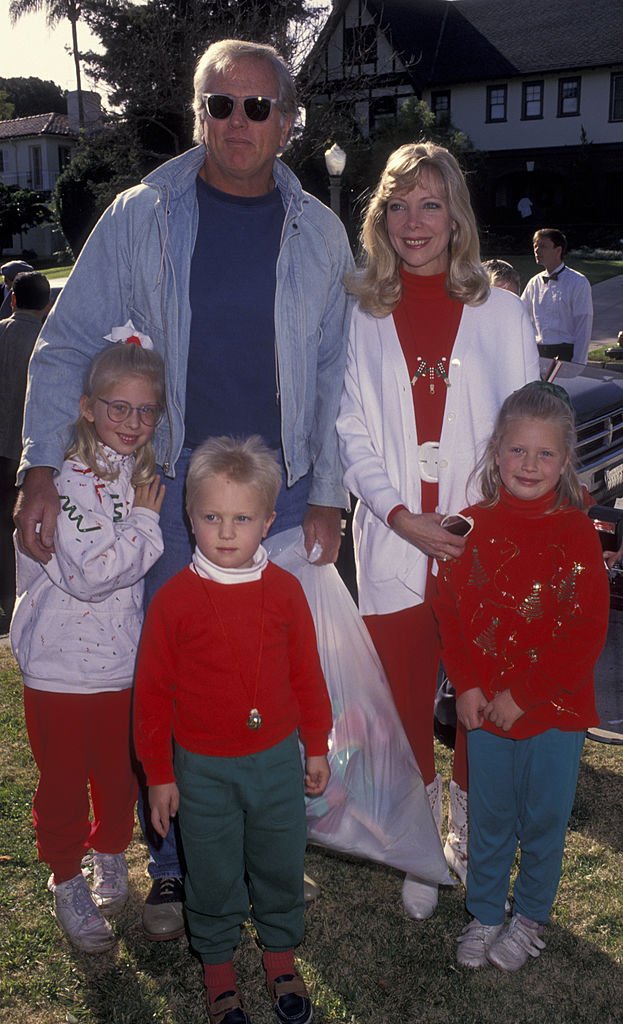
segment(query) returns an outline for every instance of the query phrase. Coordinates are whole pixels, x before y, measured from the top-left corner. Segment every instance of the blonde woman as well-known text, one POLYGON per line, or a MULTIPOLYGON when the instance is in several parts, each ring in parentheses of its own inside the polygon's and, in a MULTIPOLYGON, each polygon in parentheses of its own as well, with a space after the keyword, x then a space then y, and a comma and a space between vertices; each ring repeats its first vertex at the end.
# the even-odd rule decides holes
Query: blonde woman
MULTIPOLYGON (((498 410, 508 393, 539 376, 538 356, 531 322, 515 298, 499 289, 491 289, 481 264, 477 228, 465 180, 456 159, 446 149, 427 142, 402 146, 391 155, 368 205, 362 232, 365 266, 349 283, 358 301, 351 324, 347 371, 338 424, 346 486, 358 497, 353 526, 361 610, 385 670, 406 732, 423 775, 436 824, 441 828, 441 779, 434 767, 433 708, 440 649, 437 624, 432 610, 437 562, 461 557, 466 541, 441 526, 444 516, 469 505, 468 478, 493 427, 498 410)), ((465 881, 467 857, 467 769, 464 731, 459 727, 450 797, 449 835, 444 849, 449 866, 465 881)), ((406 909, 415 919, 429 918, 437 905, 437 887, 408 876, 402 893, 406 909)))

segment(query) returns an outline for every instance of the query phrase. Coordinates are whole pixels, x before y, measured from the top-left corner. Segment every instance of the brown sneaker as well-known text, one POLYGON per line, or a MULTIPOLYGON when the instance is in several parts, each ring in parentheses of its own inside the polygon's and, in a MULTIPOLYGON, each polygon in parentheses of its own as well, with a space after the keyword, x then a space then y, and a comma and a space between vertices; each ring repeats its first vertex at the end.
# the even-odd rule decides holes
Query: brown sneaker
POLYGON ((224 992, 215 999, 213 1003, 208 1003, 208 1015, 210 1024, 252 1024, 251 1019, 244 1009, 241 1000, 239 993, 235 990, 230 990, 224 992))
POLYGON ((278 976, 272 984, 268 983, 268 990, 273 1002, 273 1008, 280 1024, 307 1024, 312 1020, 313 1008, 304 982, 299 972, 278 976))

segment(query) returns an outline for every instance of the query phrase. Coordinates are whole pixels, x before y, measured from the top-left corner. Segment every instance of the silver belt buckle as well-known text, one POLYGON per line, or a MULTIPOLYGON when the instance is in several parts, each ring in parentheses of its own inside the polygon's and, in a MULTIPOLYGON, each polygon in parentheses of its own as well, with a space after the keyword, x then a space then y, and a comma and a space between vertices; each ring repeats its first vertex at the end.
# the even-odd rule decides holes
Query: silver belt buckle
POLYGON ((428 482, 438 482, 439 441, 427 441, 419 445, 418 455, 420 474, 422 480, 428 482))

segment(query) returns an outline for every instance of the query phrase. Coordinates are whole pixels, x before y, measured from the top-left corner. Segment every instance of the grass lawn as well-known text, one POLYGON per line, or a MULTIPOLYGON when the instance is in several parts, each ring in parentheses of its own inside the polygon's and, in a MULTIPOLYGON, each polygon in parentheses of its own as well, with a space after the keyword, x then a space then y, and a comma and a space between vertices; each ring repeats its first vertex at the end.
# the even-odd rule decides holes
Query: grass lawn
MULTIPOLYGON (((430 921, 418 925, 404 915, 400 902, 401 876, 390 869, 310 849, 307 870, 321 883, 322 895, 306 912, 307 937, 299 952, 300 967, 314 995, 316 1024, 590 1024, 621 1024, 623 1012, 623 748, 587 742, 569 835, 562 884, 546 936, 547 951, 518 974, 507 976, 490 967, 472 973, 458 968, 454 958, 455 938, 467 921, 462 887, 443 890, 438 911, 430 921)), ((115 951, 95 957, 74 953, 56 926, 46 885, 48 869, 37 862, 30 816, 30 803, 36 777, 23 728, 20 678, 7 646, 0 646, 0 991, 1 1024, 206 1024, 200 967, 185 942, 149 943, 141 936, 140 911, 149 883, 145 875, 145 849, 137 832, 129 850, 132 899, 114 926, 120 939, 115 951)), ((261 981, 260 958, 249 929, 245 931, 237 956, 239 977, 254 1024, 275 1024, 261 981)), ((444 774, 449 776, 449 753, 439 747, 444 774)))
POLYGON ((69 265, 60 266, 56 265, 47 268, 45 267, 38 268, 39 272, 44 274, 49 280, 53 280, 61 278, 66 278, 72 270, 73 264, 67 264, 69 265))
MULTIPOLYGON (((623 274, 623 261, 591 260, 576 258, 569 256, 569 265, 584 274, 589 280, 592 285, 613 276, 623 274)), ((540 270, 530 254, 501 254, 497 252, 488 254, 483 259, 495 256, 512 264, 521 273, 522 288, 532 276, 540 270)), ((72 264, 60 267, 41 268, 41 272, 45 274, 50 280, 67 277, 72 269, 72 264)))

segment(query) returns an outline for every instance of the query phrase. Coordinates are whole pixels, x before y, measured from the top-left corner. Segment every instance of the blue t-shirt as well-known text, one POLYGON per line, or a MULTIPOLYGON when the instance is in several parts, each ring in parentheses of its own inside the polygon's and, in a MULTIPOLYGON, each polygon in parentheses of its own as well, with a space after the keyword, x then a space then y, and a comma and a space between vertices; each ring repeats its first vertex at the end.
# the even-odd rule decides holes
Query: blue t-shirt
MULTIPOLYGON (((199 209, 198 233, 191 264, 190 299, 192 314, 186 390, 186 447, 193 448, 209 436, 229 435, 243 437, 258 433, 281 457, 281 418, 278 398, 274 316, 277 262, 284 219, 283 201, 277 189, 259 197, 240 197, 218 191, 198 177, 196 186, 199 209)), ((300 524, 307 506, 311 479, 310 473, 290 489, 282 488, 277 507, 276 532, 300 524)))

